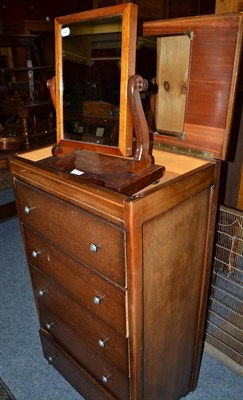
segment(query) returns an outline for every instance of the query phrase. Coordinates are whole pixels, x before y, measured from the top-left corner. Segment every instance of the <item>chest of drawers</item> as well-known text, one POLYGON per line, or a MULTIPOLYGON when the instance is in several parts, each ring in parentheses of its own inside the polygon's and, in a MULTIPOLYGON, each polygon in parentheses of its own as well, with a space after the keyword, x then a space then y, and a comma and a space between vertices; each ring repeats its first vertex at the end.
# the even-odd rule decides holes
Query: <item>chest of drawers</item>
POLYGON ((139 400, 178 399, 195 388, 200 365, 210 272, 210 261, 219 167, 217 163, 193 159, 186 164, 188 157, 154 151, 159 163, 160 157, 170 165, 163 179, 132 196, 116 193, 92 184, 79 181, 55 171, 48 171, 37 163, 19 156, 11 158, 11 168, 16 195, 18 211, 40 324, 40 333, 44 356, 87 400, 139 400), (184 171, 180 172, 179 162, 181 157, 184 171))
MULTIPOLYGON (((132 18, 127 20, 129 13, 124 11, 122 22, 125 33, 121 61, 121 88, 119 149, 108 148, 108 162, 103 148, 78 141, 68 139, 63 131, 62 65, 63 61, 62 47, 65 43, 66 25, 73 28, 81 15, 59 18, 56 25, 57 75, 51 82, 51 95, 57 102, 57 134, 59 142, 53 147, 12 157, 10 164, 19 216, 40 325, 40 335, 44 356, 86 400, 178 400, 196 388, 202 354, 211 270, 211 263, 219 181, 220 164, 212 158, 225 159, 232 116, 242 35, 242 15, 210 16, 144 23, 143 30, 144 37, 157 36, 158 86, 157 107, 152 93, 150 98, 151 112, 169 119, 173 126, 169 129, 159 126, 162 136, 155 131, 153 150, 154 165, 150 165, 150 146, 147 126, 138 91, 145 84, 140 78, 135 91, 134 78, 128 79, 133 70, 133 57, 126 63, 135 49, 135 15, 134 4, 117 6, 119 10, 130 9, 132 18), (186 69, 182 59, 176 63, 178 33, 186 47, 186 69), (136 148, 133 160, 121 156, 129 155, 133 144, 127 145, 132 121, 136 135, 136 148), (171 54, 167 78, 163 73, 167 53, 171 54), (170 35, 177 39, 172 54, 167 42, 170 35), (83 175, 79 178, 72 175, 73 168, 83 175), (127 105, 128 96, 130 100, 130 117, 127 105), (181 127, 174 127, 179 120, 181 127), (202 155, 201 159, 191 155, 202 155), (182 68, 178 76, 179 64, 182 68)), ((99 19, 102 12, 107 16, 110 9, 91 13, 99 19)), ((89 13, 83 13, 83 21, 91 18, 89 13)), ((112 15, 117 15, 117 9, 114 5, 112 15)))

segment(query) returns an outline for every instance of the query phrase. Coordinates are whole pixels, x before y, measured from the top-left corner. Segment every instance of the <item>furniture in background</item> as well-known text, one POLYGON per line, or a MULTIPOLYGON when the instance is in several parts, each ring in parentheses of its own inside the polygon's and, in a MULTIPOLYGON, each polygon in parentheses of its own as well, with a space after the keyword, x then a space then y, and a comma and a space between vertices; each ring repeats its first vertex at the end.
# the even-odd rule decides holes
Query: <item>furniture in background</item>
POLYGON ((81 135, 83 141, 84 141, 113 146, 117 146, 119 137, 119 106, 106 102, 88 100, 90 101, 84 101, 81 107, 83 112, 64 112, 65 128, 68 139, 78 140, 81 135))
POLYGON ((52 101, 35 101, 28 103, 24 104, 19 107, 19 113, 22 123, 23 130, 22 133, 25 145, 29 148, 30 143, 34 136, 40 136, 44 134, 48 134, 51 136, 55 131, 55 112, 52 101))
MULTIPOLYGON (((43 60, 43 64, 46 65, 54 66, 55 62, 55 58, 54 51, 55 53, 54 34, 54 25, 53 21, 47 20, 24 20, 16 22, 8 22, 5 26, 5 34, 28 35, 38 35, 41 39, 41 51, 39 54, 40 59, 43 60)), ((20 59, 24 60, 25 58, 24 52, 18 49, 18 58, 20 63, 20 59)))
MULTIPOLYGON (((203 1, 197 0, 182 0, 179 2, 176 0, 161 0, 154 3, 152 8, 150 0, 134 0, 133 3, 138 4, 139 9, 138 12, 138 18, 140 22, 163 19, 200 15, 212 14, 215 10, 215 0, 207 0, 203 1)), ((109 6, 116 4, 124 3, 129 2, 126 0, 94 0, 92 3, 94 8, 104 7, 109 6)))
MULTIPOLYGON (((54 41, 53 22, 47 21, 21 21, 17 23, 12 23, 5 26, 4 33, 0 35, 0 59, 1 63, 0 100, 0 162, 2 170, 2 174, 7 180, 9 173, 9 157, 17 151, 20 152, 39 147, 44 146, 55 141, 55 111, 51 101, 49 92, 46 86, 46 80, 53 74, 54 58, 54 41)), ((0 220, 5 219, 16 215, 16 207, 13 195, 12 200, 2 204, 0 208, 0 220)), ((5 186, 1 184, 1 194, 3 198, 7 198, 5 186)))
MULTIPOLYGON (((54 131, 54 108, 51 102, 49 92, 46 86, 46 82, 54 74, 53 35, 53 24, 49 21, 23 21, 6 26, 6 32, 0 36, 1 72, 1 122, 3 127, 9 128, 20 118, 22 123, 22 135, 26 144, 29 145, 30 139, 30 133, 34 134, 54 131), (44 128, 37 124, 38 118, 42 113, 42 120, 47 122, 44 128), (46 64, 45 55, 52 64, 46 64), (52 42, 52 52, 50 48, 52 42), (51 118, 53 119, 51 128, 51 118), (44 117, 49 114, 47 118, 44 117)), ((21 131, 20 124, 17 131, 21 131)))

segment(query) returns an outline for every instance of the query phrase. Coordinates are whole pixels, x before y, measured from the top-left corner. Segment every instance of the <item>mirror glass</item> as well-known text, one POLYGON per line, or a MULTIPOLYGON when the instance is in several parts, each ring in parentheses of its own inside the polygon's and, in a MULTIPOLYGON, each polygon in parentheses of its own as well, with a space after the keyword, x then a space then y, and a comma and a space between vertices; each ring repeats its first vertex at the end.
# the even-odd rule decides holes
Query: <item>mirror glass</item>
POLYGON ((127 96, 127 86, 129 77, 135 73, 136 31, 137 7, 131 3, 74 14, 70 16, 57 18, 56 33, 57 58, 56 63, 57 71, 56 75, 57 85, 57 120, 59 139, 74 142, 74 146, 112 154, 118 154, 127 156, 132 154, 132 141, 133 131, 127 96))
POLYGON ((89 142, 111 146, 118 146, 119 132, 120 83, 122 28, 122 23, 121 16, 114 16, 108 20, 90 21, 72 24, 62 28, 63 83, 64 139, 66 139, 89 142))

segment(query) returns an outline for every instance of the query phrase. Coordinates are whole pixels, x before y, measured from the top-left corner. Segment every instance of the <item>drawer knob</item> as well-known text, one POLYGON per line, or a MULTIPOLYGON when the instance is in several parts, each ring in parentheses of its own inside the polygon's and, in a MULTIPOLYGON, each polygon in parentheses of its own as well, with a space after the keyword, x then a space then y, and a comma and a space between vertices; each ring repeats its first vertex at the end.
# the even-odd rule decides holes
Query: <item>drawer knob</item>
POLYGON ((98 305, 101 304, 102 298, 105 296, 94 296, 93 299, 94 304, 98 305))
POLYGON ((40 296, 42 296, 48 292, 48 290, 44 290, 40 289, 38 293, 39 293, 40 296))
POLYGON ((95 253, 97 253, 99 248, 99 245, 95 244, 96 243, 91 243, 89 246, 90 252, 95 253))
POLYGON ((40 253, 40 251, 37 251, 33 250, 32 253, 31 252, 33 258, 37 258, 40 253))
POLYGON ((108 383, 109 379, 111 376, 111 374, 107 375, 103 375, 102 377, 102 381, 105 383, 108 383))
POLYGON ((27 215, 30 214, 32 208, 27 206, 25 206, 24 209, 24 211, 27 215))
POLYGON ((48 356, 48 362, 52 363, 53 359, 57 356, 55 354, 53 355, 48 356))
POLYGON ((56 323, 52 322, 50 323, 46 323, 46 328, 49 330, 51 330, 52 326, 56 323))
POLYGON ((110 338, 105 338, 107 339, 99 339, 98 342, 99 347, 104 348, 106 344, 106 341, 110 338))

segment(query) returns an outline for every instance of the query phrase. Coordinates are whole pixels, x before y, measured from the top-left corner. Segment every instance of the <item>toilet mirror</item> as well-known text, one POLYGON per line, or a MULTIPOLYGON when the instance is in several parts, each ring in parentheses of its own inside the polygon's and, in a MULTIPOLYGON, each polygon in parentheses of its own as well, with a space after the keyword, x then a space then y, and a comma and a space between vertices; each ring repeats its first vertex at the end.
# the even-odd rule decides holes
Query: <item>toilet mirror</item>
POLYGON ((65 141, 67 146, 110 154, 126 156, 132 155, 132 146, 133 128, 128 104, 127 91, 128 80, 135 72, 136 35, 137 31, 137 5, 127 3, 119 5, 82 12, 56 18, 55 23, 56 63, 56 75, 55 88, 57 119, 57 141, 65 141))

